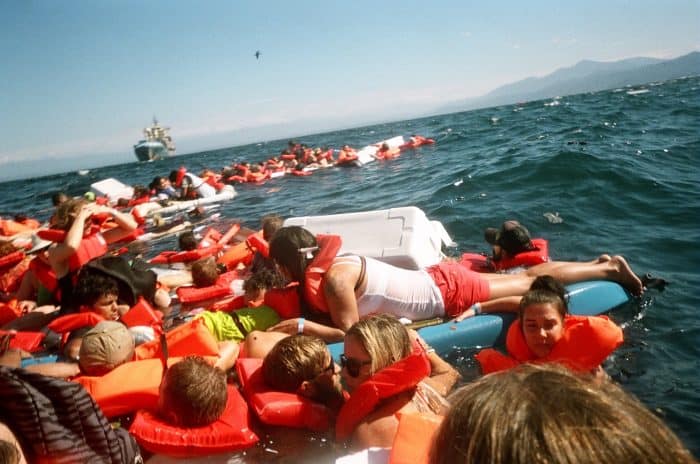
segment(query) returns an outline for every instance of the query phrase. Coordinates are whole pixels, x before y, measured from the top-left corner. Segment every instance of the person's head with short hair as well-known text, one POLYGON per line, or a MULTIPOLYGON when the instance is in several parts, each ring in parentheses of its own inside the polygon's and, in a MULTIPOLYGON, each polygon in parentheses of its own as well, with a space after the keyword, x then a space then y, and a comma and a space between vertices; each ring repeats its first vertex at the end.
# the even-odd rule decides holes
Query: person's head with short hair
POLYGON ((215 259, 211 256, 199 259, 192 264, 191 271, 193 284, 197 287, 207 287, 215 284, 219 276, 218 269, 215 259))
POLYGON ((392 314, 377 314, 358 320, 346 333, 344 343, 343 368, 341 373, 347 388, 351 392, 375 373, 395 363, 408 356, 413 351, 408 331, 392 314))
POLYGON ((112 277, 100 272, 93 272, 85 270, 79 274, 74 291, 74 297, 81 311, 93 311, 108 320, 115 320, 119 319, 120 315, 118 311, 118 299, 119 293, 117 281, 112 277))
POLYGON ((288 274, 285 276, 297 282, 304 283, 304 271, 317 252, 318 246, 315 236, 310 231, 298 226, 281 227, 274 235, 270 243, 269 256, 279 265, 282 272, 288 274), (301 249, 310 249, 306 252, 300 252, 301 249))
POLYGON ((283 226, 284 220, 283 218, 275 214, 270 214, 265 216, 261 219, 261 223, 263 234, 264 239, 269 242, 275 233, 283 226))
POLYGON ((532 242, 529 231, 521 224, 517 221, 513 220, 508 220, 503 223, 500 229, 490 228, 485 229, 484 234, 485 240, 494 247, 494 260, 498 260, 502 259, 501 251, 505 251, 511 258, 522 252, 537 250, 536 246, 532 242))
POLYGON ((63 192, 59 192, 52 193, 51 200, 52 204, 55 208, 61 204, 69 199, 68 195, 63 192))
POLYGON ((662 462, 685 463, 695 462, 689 452, 669 428, 635 398, 624 391, 612 381, 595 382, 589 377, 582 377, 556 365, 525 364, 515 368, 485 376, 461 388, 451 398, 451 407, 433 441, 429 463, 434 464, 482 463, 504 464, 555 463, 627 463, 650 464, 662 462))
POLYGON ((178 246, 179 250, 184 251, 191 251, 196 249, 198 244, 194 232, 190 231, 185 231, 178 235, 178 246))
POLYGON ((19 249, 10 241, 0 241, 0 257, 2 257, 15 252, 19 249))
POLYGON ((318 337, 300 334, 296 334, 284 338, 277 342, 263 360, 262 371, 266 384, 276 390, 300 394, 309 398, 329 404, 342 398, 342 389, 340 385, 336 366, 325 342, 318 337))
POLYGON ((87 375, 96 376, 104 375, 120 365, 133 359, 135 344, 132 336, 124 324, 114 321, 102 321, 88 331, 83 337, 79 352, 79 364, 82 372, 87 375))
POLYGON ((220 418, 225 409, 228 398, 226 375, 222 370, 211 365, 202 356, 187 356, 182 360, 168 367, 160 387, 160 393, 158 401, 158 409, 161 416, 172 424, 182 427, 201 427, 211 424, 220 418))
POLYGON ((546 357, 564 335, 564 322, 568 312, 567 298, 566 291, 563 285, 551 276, 546 275, 537 277, 526 294, 522 297, 519 308, 519 316, 520 326, 526 343, 531 352, 538 357, 546 357))
POLYGON ((247 306, 259 306, 263 302, 265 294, 269 289, 282 287, 284 285, 282 277, 274 270, 264 268, 252 274, 243 284, 243 289, 245 293, 245 298, 247 306))

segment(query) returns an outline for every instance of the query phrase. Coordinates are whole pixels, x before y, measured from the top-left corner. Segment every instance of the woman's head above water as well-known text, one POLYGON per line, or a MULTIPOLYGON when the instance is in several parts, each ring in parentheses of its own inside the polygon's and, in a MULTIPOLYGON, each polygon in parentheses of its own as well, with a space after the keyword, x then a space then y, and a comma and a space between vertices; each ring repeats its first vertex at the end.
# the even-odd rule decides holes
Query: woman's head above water
POLYGON ((287 274, 287 277, 299 282, 303 282, 304 278, 304 272, 308 264, 313 258, 318 250, 315 236, 307 230, 298 226, 288 226, 280 229, 275 233, 270 244, 270 257, 280 266, 281 270, 287 274))
POLYGON ((519 318, 524 337, 529 349, 538 357, 543 357, 549 354, 554 345, 562 338, 564 329, 564 321, 568 311, 566 291, 562 285, 551 276, 541 276, 536 278, 529 290, 523 297, 520 303, 519 318))
POLYGON ((343 367, 341 373, 348 390, 351 391, 375 373, 387 367, 408 356, 411 352, 411 341, 407 330, 393 315, 383 314, 378 314, 360 320, 351 327, 346 333, 344 346, 343 367))

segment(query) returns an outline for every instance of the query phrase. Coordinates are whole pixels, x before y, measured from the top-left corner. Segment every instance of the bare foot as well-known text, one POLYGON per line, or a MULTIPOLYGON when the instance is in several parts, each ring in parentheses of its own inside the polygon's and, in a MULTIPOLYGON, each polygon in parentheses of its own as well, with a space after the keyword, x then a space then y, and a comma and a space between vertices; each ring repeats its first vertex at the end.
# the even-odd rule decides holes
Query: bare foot
POLYGON ((616 280, 630 291, 633 295, 638 296, 643 293, 643 285, 641 281, 633 271, 627 262, 622 256, 616 255, 611 260, 617 270, 616 280))
POLYGON ((602 263, 610 261, 612 259, 610 255, 606 254, 602 254, 594 261, 597 263, 602 263))

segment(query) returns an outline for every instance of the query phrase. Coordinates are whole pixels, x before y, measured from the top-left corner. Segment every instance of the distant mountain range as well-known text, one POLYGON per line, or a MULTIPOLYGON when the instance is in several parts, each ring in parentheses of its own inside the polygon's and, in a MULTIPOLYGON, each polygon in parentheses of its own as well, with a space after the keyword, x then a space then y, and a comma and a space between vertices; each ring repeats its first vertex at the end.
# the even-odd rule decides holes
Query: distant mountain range
POLYGON ((584 60, 571 67, 559 69, 545 77, 532 77, 499 87, 483 96, 461 100, 440 107, 436 112, 437 114, 454 112, 526 101, 537 100, 559 96, 610 89, 659 81, 700 74, 700 52, 696 51, 676 58, 667 60, 651 58, 633 58, 612 62, 600 62, 584 60))

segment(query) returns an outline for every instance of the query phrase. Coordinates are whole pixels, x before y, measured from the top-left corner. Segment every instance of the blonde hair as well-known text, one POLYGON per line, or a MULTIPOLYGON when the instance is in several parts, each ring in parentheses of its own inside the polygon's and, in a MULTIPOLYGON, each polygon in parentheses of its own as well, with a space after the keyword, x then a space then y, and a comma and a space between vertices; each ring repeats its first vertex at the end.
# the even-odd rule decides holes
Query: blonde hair
POLYGON ((371 358, 371 373, 373 374, 408 356, 411 352, 411 342, 407 330, 392 314, 377 314, 360 320, 356 323, 346 332, 346 336, 353 336, 361 343, 371 358))
POLYGON ((431 448, 430 464, 455 463, 591 463, 595 462, 622 463, 694 462, 690 454, 668 427, 637 400, 611 381, 596 383, 589 377, 581 377, 557 365, 523 365, 516 368, 483 377, 457 391, 451 398, 452 407, 437 433, 431 448))
POLYGON ((263 360, 262 370, 265 381, 269 386, 277 390, 289 392, 296 392, 303 382, 315 379, 324 369, 328 350, 324 341, 318 337, 300 334, 296 334, 282 339, 273 347, 263 360))

